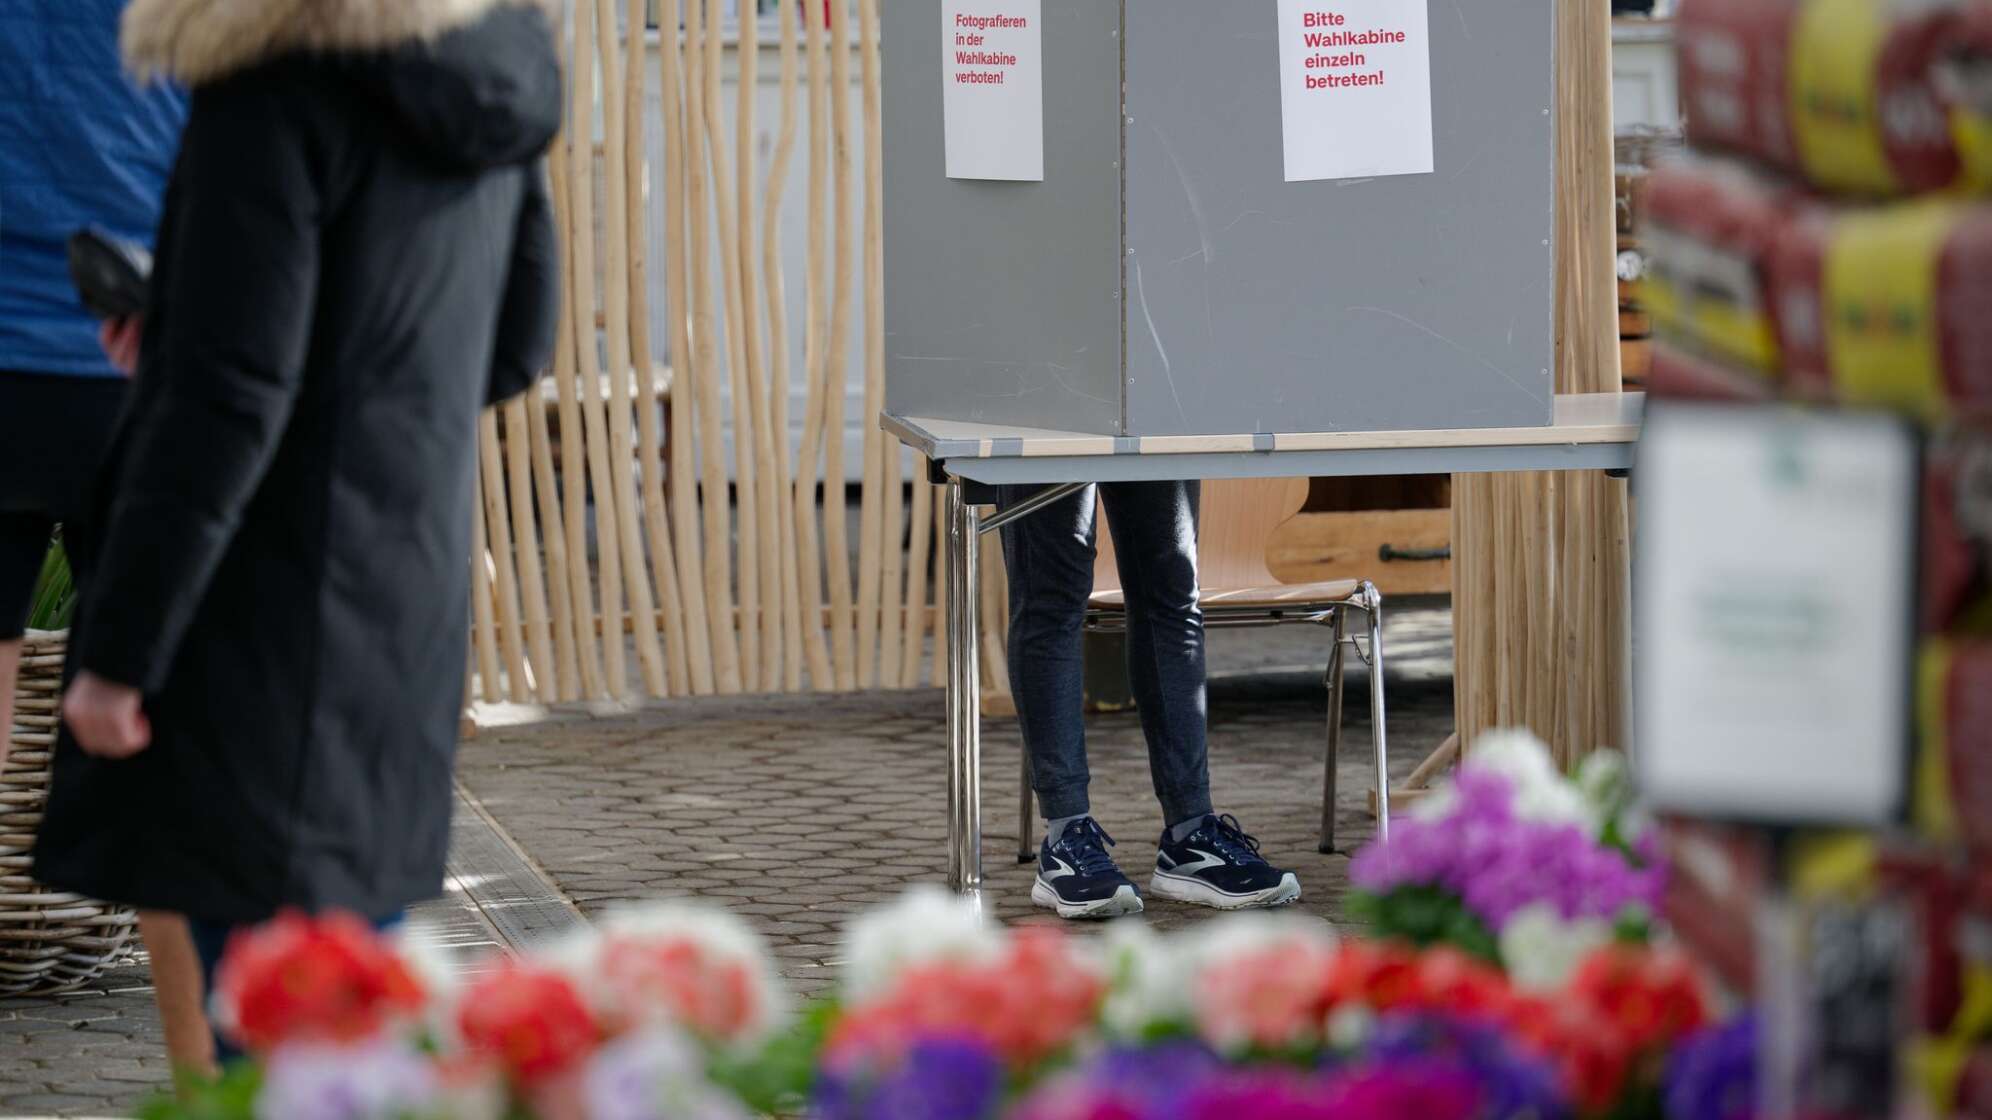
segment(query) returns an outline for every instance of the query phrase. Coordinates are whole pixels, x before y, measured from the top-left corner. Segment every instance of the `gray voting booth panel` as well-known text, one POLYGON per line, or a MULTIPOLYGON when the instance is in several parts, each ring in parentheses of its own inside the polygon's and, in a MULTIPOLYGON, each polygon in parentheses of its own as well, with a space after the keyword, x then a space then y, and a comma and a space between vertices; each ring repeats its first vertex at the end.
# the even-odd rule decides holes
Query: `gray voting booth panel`
POLYGON ((884 249, 888 412, 1113 434, 1122 424, 1120 311, 1120 0, 1046 0, 1043 16, 1046 183, 1007 183, 951 180, 945 176, 942 49, 947 31, 939 0, 883 0, 884 249))
POLYGON ((1433 80, 1434 173, 1362 180, 1284 182, 1276 0, 1179 0, 1125 5, 1113 2, 1061 0, 1044 4, 1045 183, 961 182, 945 177, 941 99, 943 20, 934 0, 885 0, 887 409, 895 414, 1134 436, 1538 426, 1552 422, 1553 50, 1551 6, 1531 0, 1433 0, 1428 16, 1433 80))

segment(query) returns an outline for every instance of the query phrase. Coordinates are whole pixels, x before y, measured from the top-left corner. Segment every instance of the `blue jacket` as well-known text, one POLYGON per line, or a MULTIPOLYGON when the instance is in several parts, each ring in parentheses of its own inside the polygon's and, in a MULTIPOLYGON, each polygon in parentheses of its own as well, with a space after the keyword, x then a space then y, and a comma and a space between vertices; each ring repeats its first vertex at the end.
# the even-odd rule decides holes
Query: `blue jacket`
POLYGON ((176 88, 139 86, 126 75, 118 54, 118 22, 125 0, 0 0, 0 371, 115 377, 97 339, 97 326, 80 303, 67 273, 66 240, 78 229, 93 225, 150 246, 161 211, 162 195, 186 114, 186 95, 176 88))

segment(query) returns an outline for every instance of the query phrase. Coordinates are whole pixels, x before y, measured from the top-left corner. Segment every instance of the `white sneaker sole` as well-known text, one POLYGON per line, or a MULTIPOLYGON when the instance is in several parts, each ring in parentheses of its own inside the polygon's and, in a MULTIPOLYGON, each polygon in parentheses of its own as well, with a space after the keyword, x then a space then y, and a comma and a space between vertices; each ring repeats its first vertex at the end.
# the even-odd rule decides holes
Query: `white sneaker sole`
POLYGON ((1224 910, 1237 910, 1279 907, 1297 902, 1301 896, 1301 888, 1294 873, 1286 873, 1278 884, 1264 890, 1239 894, 1227 893, 1198 878, 1176 875, 1157 870, 1151 879, 1150 890, 1156 896, 1174 901, 1224 910))
POLYGON ((1039 878, 1034 883, 1031 894, 1032 903, 1041 908, 1054 910, 1061 918, 1079 920, 1105 919, 1140 913, 1145 908, 1141 898, 1132 885, 1123 886, 1107 898, 1078 903, 1069 903, 1061 900, 1052 887, 1039 878))

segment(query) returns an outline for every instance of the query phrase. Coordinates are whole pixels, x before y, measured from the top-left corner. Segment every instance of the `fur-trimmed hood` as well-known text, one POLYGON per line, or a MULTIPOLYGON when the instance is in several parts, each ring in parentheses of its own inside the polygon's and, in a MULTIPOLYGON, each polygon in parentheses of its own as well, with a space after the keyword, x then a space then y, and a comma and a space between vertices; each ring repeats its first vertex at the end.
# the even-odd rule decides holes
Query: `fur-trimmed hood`
POLYGON ((164 78, 195 87, 290 52, 373 52, 434 38, 471 24, 500 6, 537 4, 554 11, 559 0, 132 0, 121 19, 121 47, 128 67, 142 79, 164 78))
POLYGON ((144 79, 164 78, 194 88, 288 57, 306 55, 335 60, 338 71, 388 108, 423 152, 457 169, 472 170, 527 161, 543 151, 560 124, 562 103, 558 57, 549 16, 559 11, 563 0, 132 0, 122 19, 121 42, 128 68, 144 79))

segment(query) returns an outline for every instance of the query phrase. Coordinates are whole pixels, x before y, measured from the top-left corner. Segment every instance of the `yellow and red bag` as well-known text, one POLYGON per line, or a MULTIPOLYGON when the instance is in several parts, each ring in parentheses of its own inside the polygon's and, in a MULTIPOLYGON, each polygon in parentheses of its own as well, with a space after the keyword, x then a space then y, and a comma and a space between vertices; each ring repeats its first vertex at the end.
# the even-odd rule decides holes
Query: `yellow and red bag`
POLYGON ((1684 354, 1698 354, 1719 366, 1771 381, 1783 366, 1769 271, 1785 225, 1806 204, 1796 191, 1733 161, 1694 159, 1667 162, 1649 172, 1641 185, 1642 241, 1647 267, 1638 298, 1650 316, 1656 337, 1684 354))
POLYGON ((1982 74, 1992 67, 1992 4, 1985 0, 1683 0, 1678 15, 1679 74, 1690 142, 1745 153, 1786 168, 1827 191, 1872 196, 1895 196, 1951 189, 1992 190, 1992 108, 1978 95, 1982 74))
POLYGON ((1898 409, 1929 420, 1992 416, 1992 241, 1992 205, 1929 199, 1882 207, 1798 212, 1780 226, 1768 268, 1784 375, 1797 392, 1898 409))

